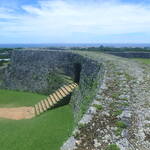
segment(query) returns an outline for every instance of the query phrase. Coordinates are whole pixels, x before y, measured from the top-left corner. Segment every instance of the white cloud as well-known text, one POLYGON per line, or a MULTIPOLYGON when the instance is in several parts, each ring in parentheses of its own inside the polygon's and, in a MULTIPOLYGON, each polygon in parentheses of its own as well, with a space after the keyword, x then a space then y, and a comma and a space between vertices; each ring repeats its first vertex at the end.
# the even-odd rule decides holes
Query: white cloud
MULTIPOLYGON (((39 1, 38 6, 30 6, 32 5, 20 6, 26 13, 11 13, 16 10, 0 8, 0 18, 8 20, 6 21, 0 20, 0 43, 2 37, 7 35, 10 39, 12 37, 19 38, 29 39, 39 42, 37 36, 43 40, 47 41, 48 37, 51 41, 54 38, 60 40, 60 39, 68 41, 70 40, 66 38, 73 37, 73 33, 83 34, 87 34, 87 35, 91 34, 97 36, 117 34, 142 33, 150 33, 150 10, 148 6, 141 5, 137 4, 122 4, 116 1, 111 1, 107 2, 103 1, 96 1, 94 2, 90 1, 89 3, 85 2, 76 2, 61 0, 55 0, 51 1, 39 1)), ((77 41, 78 43, 78 37, 74 37, 74 39, 72 38, 70 42, 77 41)))

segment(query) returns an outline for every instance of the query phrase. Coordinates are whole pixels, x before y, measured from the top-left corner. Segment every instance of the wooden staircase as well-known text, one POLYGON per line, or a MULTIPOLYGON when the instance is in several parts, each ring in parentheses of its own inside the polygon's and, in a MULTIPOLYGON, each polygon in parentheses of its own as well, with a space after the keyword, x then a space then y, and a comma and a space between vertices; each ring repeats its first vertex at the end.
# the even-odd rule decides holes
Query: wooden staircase
POLYGON ((52 94, 47 97, 46 99, 42 100, 34 106, 35 116, 38 115, 39 115, 44 112, 53 107, 65 97, 71 93, 78 85, 75 83, 71 83, 73 84, 65 85, 64 86, 60 88, 52 94))

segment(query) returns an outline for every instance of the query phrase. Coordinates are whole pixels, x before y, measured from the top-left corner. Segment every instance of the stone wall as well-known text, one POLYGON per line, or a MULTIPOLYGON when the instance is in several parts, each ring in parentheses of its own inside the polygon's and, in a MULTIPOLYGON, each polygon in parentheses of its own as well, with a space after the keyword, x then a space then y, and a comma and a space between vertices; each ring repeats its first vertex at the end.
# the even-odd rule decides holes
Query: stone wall
POLYGON ((7 89, 35 92, 47 94, 51 93, 63 85, 73 81, 77 78, 76 76, 80 74, 79 86, 72 95, 70 100, 72 107, 73 105, 74 114, 76 121, 79 120, 88 107, 88 106, 94 98, 99 81, 99 76, 103 74, 103 68, 102 64, 96 61, 89 58, 76 53, 63 51, 29 50, 19 50, 13 52, 11 59, 11 63, 5 71, 5 77, 3 81, 3 85, 0 86, 7 89), (82 68, 78 69, 79 65, 82 68), (81 72, 76 72, 81 70, 81 72))
POLYGON ((4 77, 5 67, 0 67, 0 87, 4 86, 3 85, 4 77))
POLYGON ((150 52, 107 52, 107 53, 118 56, 129 58, 150 58, 150 52))

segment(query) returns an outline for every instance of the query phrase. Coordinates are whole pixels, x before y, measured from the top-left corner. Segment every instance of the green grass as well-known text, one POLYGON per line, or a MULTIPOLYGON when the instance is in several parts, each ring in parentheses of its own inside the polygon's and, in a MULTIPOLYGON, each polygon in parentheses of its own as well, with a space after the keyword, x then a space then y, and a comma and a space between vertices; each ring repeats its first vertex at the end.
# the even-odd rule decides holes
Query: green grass
POLYGON ((99 110, 102 110, 103 108, 103 106, 102 105, 94 104, 93 106, 99 110))
POLYGON ((133 59, 141 62, 145 64, 150 64, 150 59, 142 58, 135 58, 133 59))
POLYGON ((105 149, 108 150, 120 150, 120 148, 115 144, 111 144, 105 149))
POLYGON ((122 110, 116 110, 112 112, 112 114, 113 116, 117 116, 122 114, 122 110))
POLYGON ((66 106, 51 110, 47 112, 40 116, 30 120, 24 120, 14 121, 10 120, 0 119, 0 149, 3 150, 60 150, 60 147, 63 143, 68 137, 71 134, 73 126, 73 116, 72 111, 69 105, 66 105, 66 106))
POLYGON ((39 101, 45 98, 47 97, 44 95, 37 94, 33 93, 21 92, 16 91, 4 90, 0 90, 0 107, 12 107, 27 106, 31 106, 35 104, 39 101))
POLYGON ((126 128, 128 126, 122 121, 117 121, 116 124, 117 127, 120 128, 126 128))
POLYGON ((121 136, 121 134, 123 130, 123 128, 117 128, 117 130, 115 130, 115 135, 117 136, 121 136))

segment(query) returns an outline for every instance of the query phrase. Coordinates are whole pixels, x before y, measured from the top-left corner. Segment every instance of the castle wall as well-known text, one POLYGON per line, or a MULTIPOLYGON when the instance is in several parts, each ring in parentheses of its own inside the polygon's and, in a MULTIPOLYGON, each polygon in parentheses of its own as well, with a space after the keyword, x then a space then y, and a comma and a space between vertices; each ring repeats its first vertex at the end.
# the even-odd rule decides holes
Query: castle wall
POLYGON ((19 51, 14 51, 11 57, 11 63, 5 71, 5 77, 3 81, 3 85, 1 85, 2 88, 14 90, 25 91, 35 92, 39 93, 50 94, 51 93, 63 85, 69 83, 70 81, 75 79, 75 64, 80 64, 81 68, 79 86, 74 92, 71 97, 70 102, 73 108, 76 120, 81 117, 88 107, 88 106, 93 99, 94 98, 99 81, 100 80, 99 75, 100 73, 102 76, 102 65, 96 61, 78 54, 71 52, 62 51, 30 50, 17 50, 19 51))

